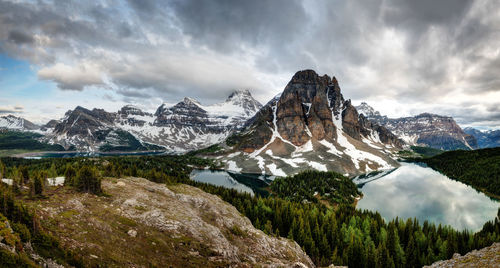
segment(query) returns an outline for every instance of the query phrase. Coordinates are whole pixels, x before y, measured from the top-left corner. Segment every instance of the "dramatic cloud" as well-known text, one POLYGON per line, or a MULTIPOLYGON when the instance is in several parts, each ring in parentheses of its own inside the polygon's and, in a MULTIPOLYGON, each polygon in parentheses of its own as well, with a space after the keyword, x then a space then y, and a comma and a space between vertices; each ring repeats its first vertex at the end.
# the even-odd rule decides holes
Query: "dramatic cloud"
POLYGON ((174 102, 185 96, 195 97, 204 102, 221 101, 232 90, 242 88, 249 89, 262 103, 281 91, 295 71, 308 68, 337 77, 346 97, 358 102, 365 101, 390 116, 408 115, 423 112, 442 113, 456 117, 461 124, 500 127, 499 110, 494 108, 500 106, 500 58, 498 46, 500 39, 500 2, 492 0, 445 0, 441 1, 385 0, 364 1, 360 0, 285 0, 263 1, 229 0, 205 1, 201 0, 131 1, 0 1, 0 53, 26 60, 36 66, 39 79, 54 81, 60 89, 81 91, 101 89, 110 90, 109 101, 121 100, 150 105, 152 99, 174 102))
POLYGON ((0 106, 0 114, 13 114, 22 113, 24 108, 23 106, 17 105, 15 106, 0 106))

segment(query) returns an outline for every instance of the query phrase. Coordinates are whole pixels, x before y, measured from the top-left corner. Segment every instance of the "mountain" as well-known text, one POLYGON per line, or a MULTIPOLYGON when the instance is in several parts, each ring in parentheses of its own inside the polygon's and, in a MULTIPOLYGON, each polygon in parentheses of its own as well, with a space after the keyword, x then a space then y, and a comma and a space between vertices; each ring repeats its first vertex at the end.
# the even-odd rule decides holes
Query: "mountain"
POLYGON ((52 121, 43 127, 47 140, 52 143, 60 144, 67 148, 89 151, 121 151, 166 149, 179 152, 203 148, 222 141, 234 131, 242 128, 245 122, 255 114, 262 106, 259 102, 254 99, 248 90, 234 92, 222 103, 204 106, 194 99, 188 98, 174 105, 162 104, 154 114, 143 111, 137 107, 130 105, 124 106, 117 112, 107 112, 101 109, 90 110, 79 106, 67 112, 64 118, 58 121, 52 121))
POLYGON ((14 116, 12 115, 9 115, 5 116, 1 116, 0 119, 0 129, 23 130, 36 130, 40 128, 40 127, 33 123, 23 118, 14 116))
POLYGON ((469 127, 468 127, 464 129, 464 132, 476 138, 478 147, 481 148, 487 148, 500 147, 500 130, 493 130, 481 131, 477 129, 469 127))
POLYGON ((304 70, 296 73, 281 94, 272 99, 251 119, 247 122, 242 130, 226 140, 226 154, 218 158, 231 170, 246 172, 280 175, 292 174, 304 169, 333 170, 346 174, 358 174, 382 168, 389 168, 399 165, 391 157, 392 151, 402 148, 403 142, 385 128, 360 115, 350 101, 343 98, 337 80, 326 75, 320 76, 313 70, 304 70))
POLYGON ((469 149, 476 148, 477 142, 473 136, 464 132, 452 117, 437 115, 436 114, 424 113, 412 117, 390 118, 383 116, 366 103, 364 102, 357 106, 358 111, 372 121, 385 127, 409 145, 422 145, 445 150, 464 149, 469 149))

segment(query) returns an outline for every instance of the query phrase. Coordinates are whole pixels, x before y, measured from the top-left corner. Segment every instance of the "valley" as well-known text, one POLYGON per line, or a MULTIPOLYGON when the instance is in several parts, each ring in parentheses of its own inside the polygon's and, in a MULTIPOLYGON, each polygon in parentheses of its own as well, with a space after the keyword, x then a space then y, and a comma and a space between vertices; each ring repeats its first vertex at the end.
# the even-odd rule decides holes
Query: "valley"
POLYGON ((3 214, 11 227, 3 228, 14 236, 0 243, 0 258, 8 267, 45 265, 55 263, 63 266, 90 267, 98 265, 156 267, 168 264, 175 267, 264 266, 321 267, 333 264, 354 267, 419 267, 500 242, 498 187, 498 148, 476 149, 485 145, 484 138, 478 143, 478 134, 468 134, 450 117, 428 114, 393 119, 383 116, 365 103, 357 107, 342 95, 337 78, 304 69, 295 73, 282 92, 262 106, 248 91, 235 91, 223 102, 206 106, 188 97, 175 104, 163 104, 153 113, 128 105, 116 112, 78 107, 67 112, 64 118, 39 126, 12 115, 1 122, 0 149, 14 157, 1 157, 0 171, 3 214))

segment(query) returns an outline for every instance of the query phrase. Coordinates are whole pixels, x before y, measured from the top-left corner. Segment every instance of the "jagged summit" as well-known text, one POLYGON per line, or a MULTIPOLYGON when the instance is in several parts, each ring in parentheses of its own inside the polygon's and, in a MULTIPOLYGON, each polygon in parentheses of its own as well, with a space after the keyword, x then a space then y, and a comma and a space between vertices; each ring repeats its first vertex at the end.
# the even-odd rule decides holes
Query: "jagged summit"
POLYGON ((372 107, 365 102, 360 102, 362 103, 358 106, 356 106, 356 108, 360 114, 363 114, 368 118, 375 116, 380 116, 380 112, 377 111, 372 107))
POLYGON ((235 90, 227 97, 226 101, 242 96, 249 97, 253 97, 248 89, 243 89, 245 90, 235 90))
POLYGON ((406 144, 411 145, 429 146, 435 148, 448 150, 457 149, 471 149, 477 147, 477 142, 474 136, 465 133, 455 121, 452 117, 439 115, 430 113, 422 113, 415 116, 396 118, 390 118, 383 116, 366 103, 362 103, 356 108, 370 120, 375 122, 380 125, 384 126, 401 139, 405 141, 406 144))
POLYGON ((79 150, 93 151, 103 148, 117 148, 115 150, 141 148, 154 148, 150 144, 162 146, 171 151, 183 151, 203 148, 222 141, 234 131, 241 128, 248 119, 254 115, 263 106, 252 97, 248 90, 234 92, 223 102, 211 105, 204 105, 192 98, 187 97, 175 104, 164 103, 158 107, 154 114, 148 113, 133 105, 126 105, 116 112, 107 112, 102 109, 94 109, 90 110, 79 105, 74 110, 69 110, 61 120, 52 122, 43 129, 46 133, 45 139, 49 142, 61 144, 66 148, 74 147, 79 150))
POLYGON ((26 130, 35 130, 39 129, 39 126, 21 117, 16 116, 12 115, 8 115, 4 116, 0 116, 0 129, 4 128, 5 129, 26 130))
POLYGON ((365 118, 359 116, 356 110, 349 100, 345 100, 342 95, 337 80, 326 75, 320 76, 313 70, 304 70, 298 72, 294 75, 281 94, 266 104, 246 126, 243 132, 230 138, 227 143, 233 144, 233 152, 225 159, 229 167, 238 171, 253 172, 281 175, 294 173, 302 169, 312 168, 322 170, 332 170, 352 174, 375 169, 382 167, 387 168, 397 164, 382 150, 390 148, 398 148, 403 144, 397 138, 384 128, 373 124, 365 118), (237 164, 244 162, 245 166, 237 164), (381 149, 374 151, 374 147, 381 149))

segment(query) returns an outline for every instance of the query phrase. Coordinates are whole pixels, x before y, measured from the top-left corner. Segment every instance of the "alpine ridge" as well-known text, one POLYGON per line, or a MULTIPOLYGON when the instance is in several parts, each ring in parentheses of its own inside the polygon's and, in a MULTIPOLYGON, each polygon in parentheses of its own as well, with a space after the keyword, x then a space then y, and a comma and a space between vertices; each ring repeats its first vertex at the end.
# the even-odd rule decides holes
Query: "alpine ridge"
POLYGON ((101 109, 90 110, 79 106, 67 112, 61 120, 52 120, 40 130, 44 133, 44 140, 52 144, 62 144, 66 149, 92 151, 115 151, 156 150, 160 149, 176 152, 182 152, 202 148, 221 142, 234 131, 242 128, 246 120, 252 116, 263 106, 253 98, 248 90, 234 91, 224 102, 205 106, 193 99, 187 98, 174 105, 162 104, 154 114, 146 112, 132 105, 126 105, 117 112, 108 112, 101 109))
POLYGON ((251 119, 247 123, 244 129, 226 140, 227 154, 220 158, 230 170, 255 173, 270 174, 282 176, 292 174, 305 169, 332 170, 346 174, 358 174, 382 168, 387 169, 399 165, 391 157, 392 152, 402 148, 403 142, 385 128, 376 124, 359 114, 350 101, 343 98, 339 85, 335 77, 331 78, 327 75, 319 76, 314 70, 304 70, 296 73, 285 88, 283 92, 270 101, 251 119))
POLYGON ((477 142, 475 137, 464 132, 452 117, 439 115, 428 113, 423 113, 416 116, 396 118, 390 118, 383 116, 366 103, 364 102, 355 108, 370 120, 386 128, 403 140, 409 145, 421 145, 444 150, 465 149, 472 149, 477 147, 477 142))

